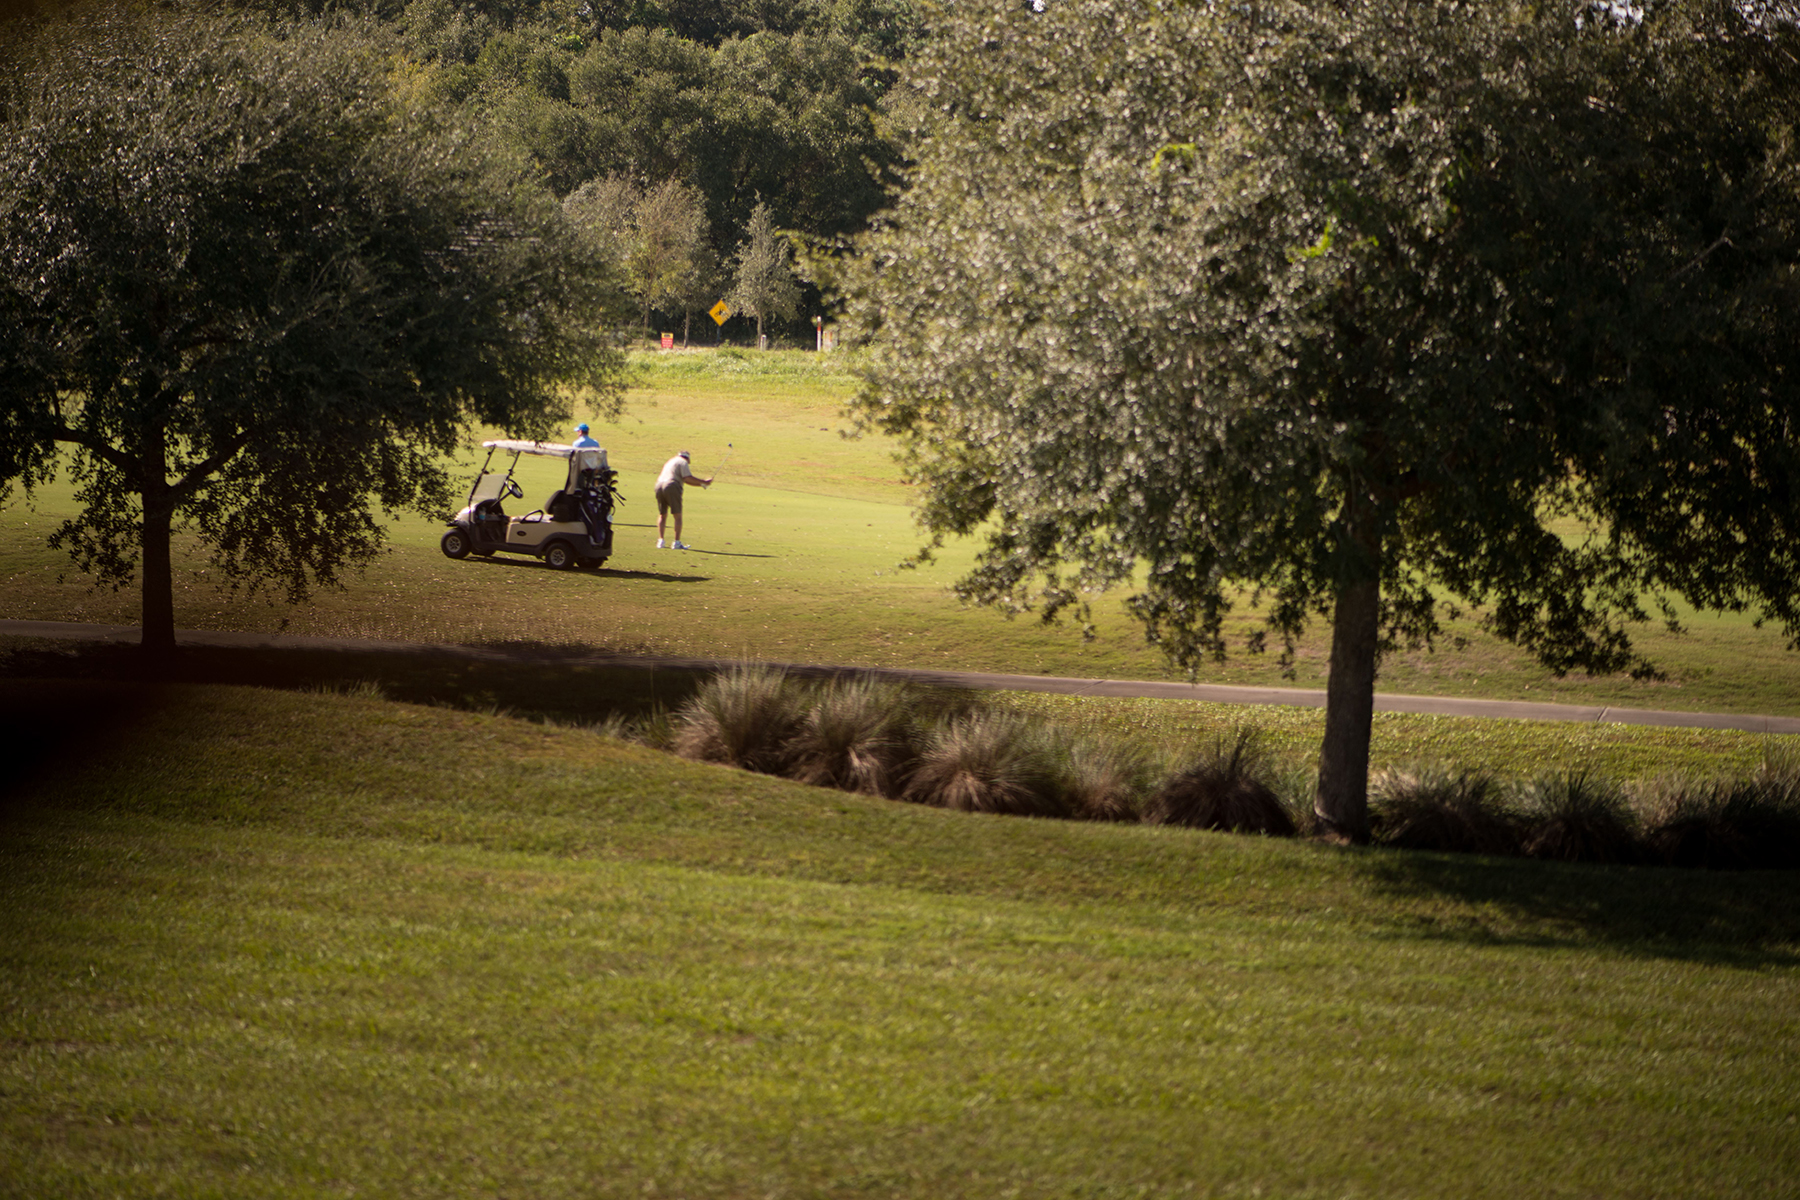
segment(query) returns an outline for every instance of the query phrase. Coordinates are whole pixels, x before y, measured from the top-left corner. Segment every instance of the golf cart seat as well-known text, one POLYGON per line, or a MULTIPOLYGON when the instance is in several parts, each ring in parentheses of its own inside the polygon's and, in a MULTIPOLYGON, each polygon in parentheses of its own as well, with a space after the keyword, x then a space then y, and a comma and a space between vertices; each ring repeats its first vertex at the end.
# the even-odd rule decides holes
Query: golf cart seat
POLYGON ((579 504, 577 497, 560 488, 546 500, 543 508, 553 521, 568 522, 581 520, 579 504))
POLYGON ((474 506, 472 515, 477 534, 484 529, 498 531, 498 535, 503 539, 508 518, 498 498, 483 501, 474 506))

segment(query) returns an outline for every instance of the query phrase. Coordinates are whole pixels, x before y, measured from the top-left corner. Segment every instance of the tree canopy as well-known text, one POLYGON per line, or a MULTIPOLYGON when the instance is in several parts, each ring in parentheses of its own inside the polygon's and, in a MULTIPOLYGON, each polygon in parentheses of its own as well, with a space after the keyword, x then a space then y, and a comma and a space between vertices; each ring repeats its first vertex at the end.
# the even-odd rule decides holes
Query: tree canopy
POLYGON ((672 178, 644 190, 628 177, 610 176, 586 183, 563 200, 565 211, 584 232, 621 264, 627 288, 638 301, 641 326, 647 331, 652 309, 684 308, 704 278, 710 284, 713 260, 707 243, 702 199, 696 190, 672 178))
POLYGON ((727 248, 760 196, 770 204, 778 221, 822 234, 841 234, 860 228, 885 199, 879 175, 893 152, 877 129, 874 112, 882 94, 883 72, 856 43, 838 33, 764 29, 711 46, 650 25, 601 29, 588 38, 572 37, 548 25, 497 31, 445 2, 418 0, 402 22, 405 43, 424 65, 432 104, 465 107, 490 119, 533 158, 559 196, 607 174, 628 174, 644 185, 674 177, 704 193, 714 246, 727 248))
POLYGON ((608 267, 521 165, 405 104, 383 47, 357 25, 277 24, 191 15, 100 13, 45 24, 0 52, 0 355, 8 393, 0 422, 0 492, 44 481, 66 445, 82 511, 52 536, 104 584, 142 580, 146 645, 172 645, 171 528, 191 528, 234 584, 281 587, 294 598, 371 558, 383 541, 374 509, 442 510, 449 490, 437 457, 458 448, 471 421, 542 437, 566 409, 566 387, 587 387, 601 412, 617 408, 623 360, 607 333, 619 296, 608 267))
POLYGON ((1675 595, 1706 607, 1753 608, 1799 636, 1800 193, 1792 26, 1757 22, 1728 2, 1659 3, 1641 23, 1589 21, 1525 5, 1362 2, 1213 5, 1060 0, 1039 12, 1012 3, 946 14, 909 70, 912 169, 895 208, 863 242, 848 311, 872 352, 862 418, 904 438, 932 537, 981 535, 984 548, 961 593, 1009 611, 1081 612, 1094 591, 1131 583, 1131 608, 1179 666, 1225 655, 1225 615, 1248 601, 1285 650, 1314 618, 1332 621, 1332 654, 1317 809, 1324 826, 1352 839, 1366 836, 1366 770, 1374 681, 1382 652, 1437 637, 1446 601, 1476 604, 1489 626, 1561 671, 1655 670, 1631 647, 1630 626, 1675 595))

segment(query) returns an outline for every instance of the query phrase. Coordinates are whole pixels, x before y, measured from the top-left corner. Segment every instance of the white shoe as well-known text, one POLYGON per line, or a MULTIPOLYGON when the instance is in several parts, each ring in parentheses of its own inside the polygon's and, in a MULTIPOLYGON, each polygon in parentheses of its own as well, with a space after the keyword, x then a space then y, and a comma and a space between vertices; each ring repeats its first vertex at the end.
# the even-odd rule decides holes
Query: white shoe
POLYGON ((691 549, 692 547, 680 541, 675 541, 673 544, 673 548, 679 550, 684 550, 691 549))
POLYGON ((665 543, 663 539, 659 538, 656 543, 656 549, 665 549, 665 543))

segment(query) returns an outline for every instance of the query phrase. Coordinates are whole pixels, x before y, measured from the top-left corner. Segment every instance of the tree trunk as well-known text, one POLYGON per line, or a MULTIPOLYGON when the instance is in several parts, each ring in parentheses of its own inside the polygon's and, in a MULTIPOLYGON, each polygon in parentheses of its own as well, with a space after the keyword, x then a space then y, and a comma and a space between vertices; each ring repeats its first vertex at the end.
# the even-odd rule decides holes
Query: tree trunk
POLYGON ((145 652, 158 655, 171 653, 176 645, 172 592, 172 526, 175 495, 167 480, 164 430, 158 427, 146 433, 144 451, 140 461, 142 513, 140 572, 142 616, 141 646, 145 652))
POLYGON ((1351 544, 1347 558, 1348 577, 1339 585, 1334 610, 1324 738, 1321 747, 1315 811, 1321 833, 1328 838, 1362 844, 1369 840, 1367 785, 1379 628, 1379 543, 1375 513, 1366 500, 1353 497, 1347 504, 1346 520, 1351 544))

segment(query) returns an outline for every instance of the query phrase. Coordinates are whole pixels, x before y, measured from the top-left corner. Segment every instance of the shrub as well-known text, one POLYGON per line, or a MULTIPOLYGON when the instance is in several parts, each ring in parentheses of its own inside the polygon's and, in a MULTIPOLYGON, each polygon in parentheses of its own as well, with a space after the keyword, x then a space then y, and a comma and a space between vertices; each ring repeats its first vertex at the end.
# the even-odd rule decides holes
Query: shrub
POLYGON ((1371 823, 1374 842, 1397 848, 1505 856, 1520 853, 1520 831, 1494 778, 1483 773, 1427 767, 1414 772, 1384 771, 1371 780, 1371 823))
POLYGON ((1646 840, 1653 856, 1668 865, 1717 869, 1792 869, 1800 866, 1800 775, 1766 769, 1754 779, 1739 781, 1669 781, 1660 786, 1655 818, 1646 840))
POLYGON ((789 762, 790 744, 803 723, 817 691, 815 686, 782 670, 759 666, 740 666, 711 677, 675 714, 672 747, 678 755, 703 761, 720 762, 763 773, 783 774, 789 762))
POLYGON ((1538 779, 1526 788, 1522 850, 1529 856, 1566 862, 1631 863, 1642 859, 1639 823, 1623 789, 1613 783, 1596 779, 1585 773, 1572 773, 1538 779))
POLYGON ((1069 815, 1076 819, 1103 821, 1138 821, 1140 804, 1151 771, 1143 753, 1134 746, 1114 741, 1099 741, 1079 736, 1063 738, 1051 746, 1054 784, 1069 815))
POLYGON ((1298 828, 1286 805, 1262 776, 1267 763, 1256 731, 1240 727, 1228 744, 1223 738, 1205 749, 1197 762, 1171 777, 1150 797, 1141 818, 1148 823, 1292 837, 1298 828))
POLYGON ((954 717, 932 728, 921 746, 918 762, 902 794, 903 800, 962 811, 1049 817, 1069 816, 1065 800, 1056 786, 1049 742, 1038 726, 1015 714, 1003 711, 979 711, 954 717))
POLYGON ((929 693, 915 687, 862 675, 834 681, 818 692, 814 703, 795 730, 787 753, 789 776, 801 782, 843 790, 892 797, 900 795, 916 758, 921 737, 918 711, 928 703, 929 693))

